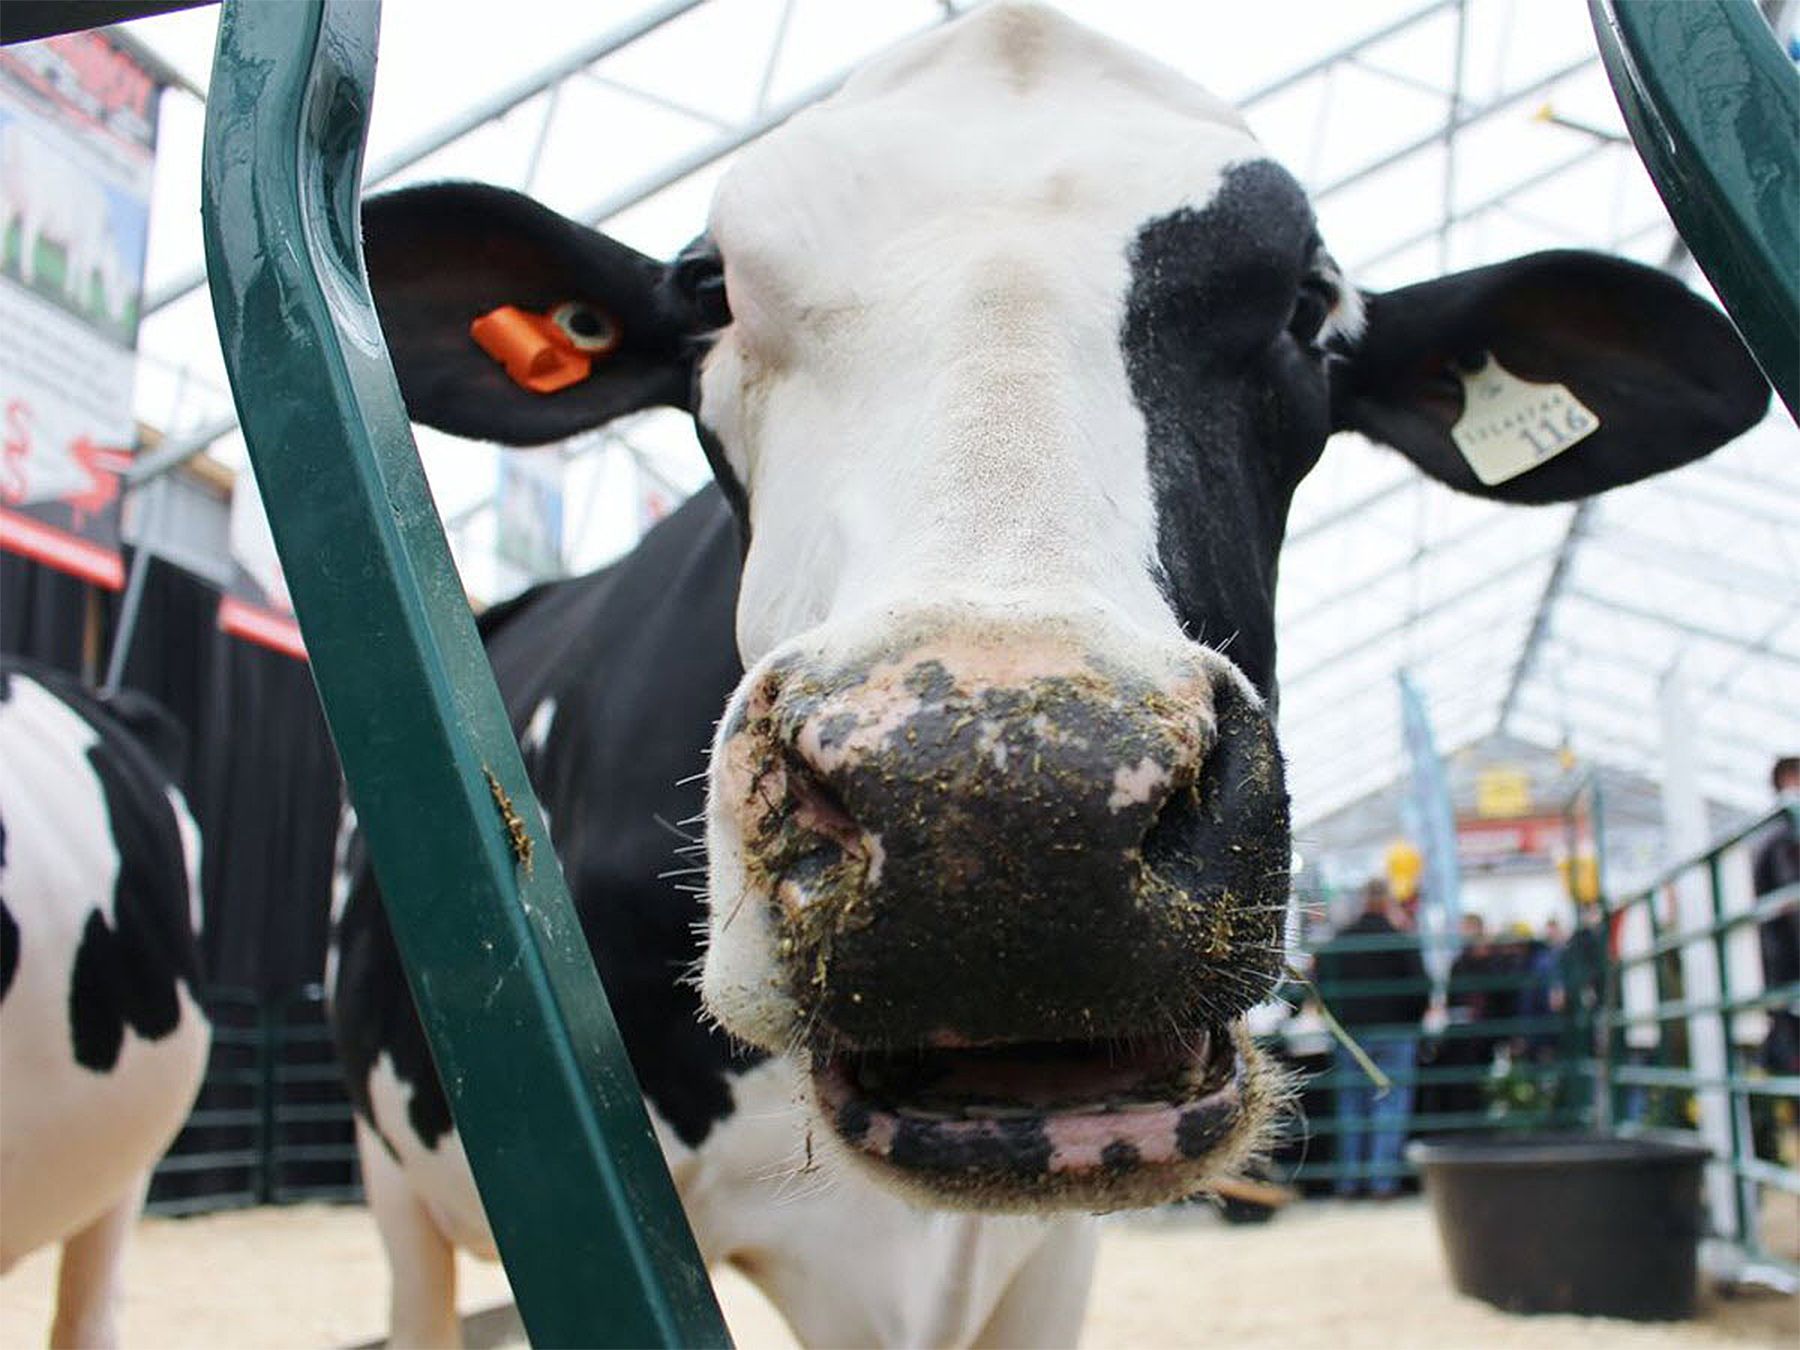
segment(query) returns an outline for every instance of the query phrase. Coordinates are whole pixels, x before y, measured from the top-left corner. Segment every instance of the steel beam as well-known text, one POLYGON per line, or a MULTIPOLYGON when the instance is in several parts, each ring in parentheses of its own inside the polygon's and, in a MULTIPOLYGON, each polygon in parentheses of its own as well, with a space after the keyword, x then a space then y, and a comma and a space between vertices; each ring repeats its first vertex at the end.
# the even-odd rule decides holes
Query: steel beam
POLYGON ((1678 496, 1685 503, 1695 503, 1757 521, 1779 532, 1800 532, 1800 511, 1783 512, 1769 509, 1714 492, 1703 484, 1703 474, 1685 473, 1678 476, 1665 474, 1646 480, 1641 486, 1663 494, 1678 496))
MULTIPOLYGON (((1358 701, 1377 697, 1370 691, 1373 683, 1387 680, 1398 666, 1377 672, 1373 678, 1359 681, 1357 692, 1347 697, 1335 697, 1330 691, 1312 696, 1302 717, 1284 716, 1280 724, 1284 735, 1294 736, 1341 718, 1346 707, 1355 705, 1358 701)), ((1493 697, 1499 680, 1495 677, 1482 678, 1478 669, 1471 680, 1465 671, 1452 676, 1436 669, 1429 682, 1434 689, 1466 683, 1468 688, 1481 690, 1480 701, 1493 697)), ((1453 697, 1472 700, 1474 696, 1459 693, 1453 697)), ((1386 707, 1389 701, 1385 695, 1379 698, 1381 706, 1386 707)), ((1416 663, 1409 668, 1418 671, 1427 668, 1416 663)), ((1398 713, 1391 714, 1392 723, 1398 725, 1398 713)), ((1454 705, 1460 713, 1466 704, 1459 702, 1454 705)))
MULTIPOLYGON (((1524 710, 1539 716, 1549 716, 1551 710, 1534 700, 1553 697, 1583 704, 1591 712, 1583 714, 1582 727, 1616 723, 1638 725, 1654 721, 1654 709, 1623 708, 1617 691, 1578 682, 1561 682, 1554 691, 1545 690, 1534 693, 1524 710), (1602 714, 1596 719, 1594 713, 1602 714)), ((1768 743, 1739 736, 1733 732, 1709 728, 1702 739, 1708 743, 1731 746, 1743 751, 1759 755, 1773 754, 1768 743)), ((1655 749, 1646 748, 1646 754, 1655 755, 1655 749)), ((1647 741, 1643 745, 1650 747, 1652 743, 1647 741)))
MULTIPOLYGON (((1643 622, 1654 624, 1680 633, 1686 636, 1742 650, 1752 648, 1770 659, 1800 668, 1800 654, 1773 645, 1772 639, 1766 637, 1761 642, 1705 624, 1681 618, 1582 588, 1568 588, 1565 593, 1571 598, 1643 622)), ((1789 619, 1783 619, 1778 626, 1785 627, 1789 619)))
POLYGON ((1439 272, 1449 271, 1449 237, 1454 221, 1454 199, 1456 176, 1457 119, 1462 110, 1467 50, 1468 0, 1458 0, 1456 35, 1452 85, 1448 102, 1448 112, 1442 134, 1444 161, 1443 165, 1440 221, 1437 233, 1439 272))
MULTIPOLYGON (((1514 195, 1532 190, 1592 160, 1609 148, 1601 145, 1588 147, 1518 181, 1497 192, 1455 212, 1451 219, 1451 225, 1464 223, 1489 211, 1506 206, 1514 195)), ((1375 267, 1433 238, 1439 227, 1428 226, 1355 263, 1351 269, 1352 275, 1375 267)))
POLYGON ((1459 3, 1459 0, 1432 0, 1432 2, 1306 65, 1289 72, 1235 101, 1239 108, 1249 108, 1325 72, 1364 51, 1402 33, 1459 3))
MULTIPOLYGON (((462 109, 456 116, 367 167, 364 186, 373 188, 593 63, 633 43, 700 5, 705 0, 663 0, 630 19, 577 47, 537 71, 462 109)), ((205 284, 204 269, 193 269, 147 295, 141 314, 146 318, 205 284)))
MULTIPOLYGON (((1468 112, 1455 115, 1447 126, 1450 135, 1538 94, 1593 64, 1596 58, 1588 56, 1566 64, 1530 83, 1496 97, 1468 112)), ((1446 135, 1446 129, 1440 128, 1403 146, 1332 182, 1311 192, 1312 201, 1318 203, 1371 178, 1439 142, 1446 135)))
POLYGON ((1371 575, 1361 578, 1326 596, 1310 602, 1304 609, 1287 616, 1278 615, 1278 633, 1290 632, 1336 606, 1357 599, 1361 593, 1384 584, 1441 555, 1463 547, 1499 524, 1507 523, 1513 518, 1505 508, 1497 508, 1464 530, 1436 542, 1371 575))
POLYGON ((1330 510, 1309 521, 1302 527, 1287 534, 1284 541, 1284 548, 1295 546, 1317 536, 1412 487, 1422 485, 1424 476, 1408 464, 1400 476, 1385 485, 1350 503, 1330 510))
MULTIPOLYGON (((1588 548, 1626 557, 1638 563, 1705 584, 1740 593, 1752 593, 1785 605, 1800 595, 1800 577, 1786 576, 1700 549, 1688 547, 1609 521, 1604 530, 1592 531, 1587 538, 1588 548)), ((1799 484, 1787 490, 1800 490, 1799 484)))
MULTIPOLYGON (((1641 657, 1574 641, 1565 634, 1552 634, 1547 641, 1545 659, 1555 660, 1558 654, 1566 653, 1568 662, 1604 666, 1633 673, 1648 681, 1654 681, 1666 673, 1667 668, 1650 665, 1641 657)), ((1702 690, 1699 697, 1706 700, 1723 700, 1762 716, 1792 720, 1800 715, 1789 705, 1771 703, 1728 687, 1744 673, 1744 662, 1739 662, 1702 690)), ((1800 610, 1798 605, 1782 622, 1791 621, 1800 610)))
POLYGON ((1497 716, 1497 726, 1502 732, 1506 731, 1511 710, 1523 685, 1533 672, 1538 655, 1549 629, 1554 606, 1565 585, 1575 552, 1592 523, 1593 502, 1591 498, 1577 502, 1571 513, 1564 534, 1556 549, 1551 569, 1534 611, 1525 642, 1516 659, 1497 716))
POLYGON ((584 208, 575 217, 594 227, 649 199, 759 138, 798 112, 825 99, 839 88, 851 72, 847 69, 816 84, 680 156, 584 208))
POLYGON ((167 440, 154 450, 135 459, 124 475, 124 487, 127 492, 137 489, 193 458, 236 429, 239 421, 235 415, 227 415, 202 426, 200 430, 181 437, 167 440))
MULTIPOLYGON (((1800 600, 1795 600, 1768 626, 1757 640, 1739 650, 1737 662, 1705 691, 1709 695, 1719 695, 1729 683, 1741 676, 1753 659, 1770 651, 1774 637, 1783 629, 1800 617, 1800 600)), ((1789 715, 1794 715, 1790 708, 1789 715)))
POLYGON ((1452 608, 1471 597, 1505 584, 1518 582, 1520 570, 1554 559, 1556 549, 1537 551, 1513 562, 1508 569, 1488 573, 1436 600, 1418 612, 1360 637, 1293 675, 1281 677, 1281 687, 1285 692, 1304 684, 1347 659, 1397 636, 1410 626, 1446 609, 1452 608))

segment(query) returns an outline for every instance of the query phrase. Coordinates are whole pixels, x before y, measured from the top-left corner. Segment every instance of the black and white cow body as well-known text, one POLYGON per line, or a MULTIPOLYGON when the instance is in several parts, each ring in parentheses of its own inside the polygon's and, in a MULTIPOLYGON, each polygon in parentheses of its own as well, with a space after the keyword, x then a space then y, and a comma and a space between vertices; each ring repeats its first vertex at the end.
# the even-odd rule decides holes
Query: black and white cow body
POLYGON ((103 704, 64 676, 9 660, 0 663, 0 1271, 47 1242, 63 1242, 52 1344, 111 1345, 122 1248, 142 1203, 151 1167, 173 1141, 199 1090, 211 1034, 198 1002, 199 835, 171 777, 169 727, 129 696, 103 704))
MULTIPOLYGON (((1166 69, 1037 7, 991 5, 866 67, 839 94, 749 149, 719 188, 705 235, 666 267, 502 190, 439 184, 369 202, 365 256, 404 394, 415 418, 464 435, 539 444, 654 403, 690 409, 718 481, 611 571, 538 590, 488 621, 488 645, 613 1003, 704 1252, 745 1266, 808 1341, 837 1344, 1071 1340, 1080 1317, 1093 1236, 1079 1215, 1190 1194, 1252 1152, 1281 1095, 1239 1024, 1276 979, 1290 844, 1274 711, 1274 576, 1290 497, 1335 429, 1362 430, 1457 489, 1520 503, 1567 501, 1704 455, 1761 416, 1767 390, 1724 319, 1666 275, 1586 253, 1542 254, 1384 294, 1359 294, 1325 253, 1304 194, 1225 106, 1166 69), (1468 373, 1492 362, 1595 425, 1542 461, 1478 471, 1453 438, 1468 373), (621 339, 588 379, 551 396, 525 392, 468 339, 469 321, 504 304, 560 316, 572 342, 621 339), (700 819, 706 899, 678 890, 675 825, 700 819)), ((446 1239, 480 1245, 485 1230, 366 878, 348 896, 334 1014, 363 1116, 373 1199, 396 1260, 396 1330, 447 1337, 446 1239)))
MULTIPOLYGON (((826 1171, 822 1133, 812 1160, 794 1065, 728 1037, 705 1019, 691 972, 701 957, 705 901, 673 873, 697 866, 683 840, 705 805, 699 771, 714 720, 743 673, 730 633, 741 547, 732 510, 709 487, 652 532, 629 558, 599 574, 546 585, 481 618, 482 632, 597 964, 686 1209, 709 1263, 731 1262, 752 1276, 810 1345, 961 1344, 985 1338, 1011 1344, 1066 1339, 1082 1308, 1089 1237, 1083 1225, 928 1213, 889 1193, 826 1171), (983 1278, 970 1280, 963 1266, 978 1259, 983 1278)), ((356 1108, 366 1187, 390 1254, 395 1283, 391 1335, 395 1345, 454 1343, 451 1245, 492 1256, 494 1252, 358 838, 341 873, 331 1013, 356 1108)))

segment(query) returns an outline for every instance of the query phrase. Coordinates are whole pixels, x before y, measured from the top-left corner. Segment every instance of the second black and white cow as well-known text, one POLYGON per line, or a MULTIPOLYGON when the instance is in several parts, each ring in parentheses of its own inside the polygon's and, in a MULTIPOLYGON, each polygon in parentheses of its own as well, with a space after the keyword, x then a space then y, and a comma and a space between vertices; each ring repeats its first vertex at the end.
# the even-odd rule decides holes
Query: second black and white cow
MULTIPOLYGON (((1258 146, 1234 111, 1159 65, 1036 7, 994 5, 870 64, 837 95, 749 149, 719 187, 704 236, 666 266, 497 188, 441 184, 368 203, 366 260, 411 413, 453 433, 527 444, 568 436, 652 403, 690 409, 717 481, 612 570, 535 591, 485 621, 488 646, 625 1038, 704 1253, 748 1270, 806 1340, 818 1344, 1063 1343, 1079 1325, 1093 1245, 1082 1214, 1190 1194, 1254 1149, 1280 1094, 1238 1023, 1276 979, 1289 854, 1286 794, 1274 730, 1274 583, 1289 499, 1335 429, 1361 430, 1455 489, 1522 504, 1576 499, 1696 459, 1758 420, 1767 390, 1724 318, 1664 274, 1589 253, 1544 253, 1382 294, 1359 293, 1326 253, 1303 189, 1258 146), (597 359, 593 375, 550 395, 522 389, 469 338, 470 321, 506 305, 547 316, 597 359), (671 885, 672 822, 703 820, 704 901, 671 885)), ((396 1264, 396 1336, 449 1339, 449 1243, 490 1244, 368 877, 347 892, 334 1015, 362 1120, 371 1197, 396 1264)))
POLYGON ((106 1347, 116 1342, 115 1310, 124 1245, 141 1207, 151 1167, 173 1141, 199 1090, 211 1033, 198 1003, 199 835, 171 776, 172 729, 160 713, 128 695, 103 703, 70 679, 41 667, 0 659, 0 1271, 47 1243, 63 1243, 51 1344, 106 1347))

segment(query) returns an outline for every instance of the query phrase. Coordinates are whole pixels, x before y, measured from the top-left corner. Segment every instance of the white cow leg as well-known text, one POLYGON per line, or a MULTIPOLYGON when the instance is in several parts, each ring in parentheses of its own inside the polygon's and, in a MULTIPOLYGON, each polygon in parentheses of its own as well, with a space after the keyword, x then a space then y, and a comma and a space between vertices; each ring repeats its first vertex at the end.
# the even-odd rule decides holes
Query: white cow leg
POLYGON ((976 1348, 1039 1350, 1076 1346, 1089 1293, 1098 1241, 1098 1224, 1074 1219, 1060 1224, 1015 1274, 991 1316, 974 1341, 976 1348))
POLYGON ((109 1350, 118 1344, 116 1308, 123 1291, 123 1252, 143 1202, 150 1175, 146 1171, 116 1204, 63 1241, 57 1284, 56 1303, 49 1343, 52 1347, 75 1347, 81 1350, 109 1350))
POLYGON ((463 1342, 455 1305, 456 1283, 454 1248, 414 1193, 399 1166, 372 1129, 359 1118, 355 1129, 366 1195, 387 1252, 391 1283, 389 1345, 401 1350, 456 1350, 463 1342))

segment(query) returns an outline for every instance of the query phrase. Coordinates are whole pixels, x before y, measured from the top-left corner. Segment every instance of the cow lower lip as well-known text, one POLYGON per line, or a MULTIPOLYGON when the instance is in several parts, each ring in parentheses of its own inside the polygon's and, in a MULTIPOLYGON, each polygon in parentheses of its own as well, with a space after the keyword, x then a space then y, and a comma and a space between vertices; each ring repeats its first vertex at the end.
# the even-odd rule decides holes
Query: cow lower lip
POLYGON ((1243 1112, 1246 1056, 1229 1030, 1218 1028, 1186 1045, 1129 1046, 1098 1042, 1064 1042, 837 1054, 813 1066, 820 1105, 842 1139, 860 1154, 897 1170, 928 1190, 1006 1208, 1006 1192, 1019 1183, 1046 1178, 1080 1203, 1104 1205, 1115 1180, 1125 1192, 1142 1193, 1143 1173, 1169 1169, 1189 1173, 1236 1136, 1243 1112))

